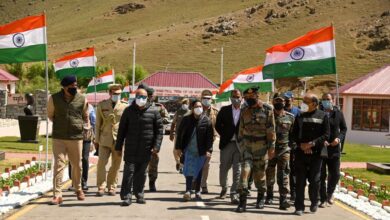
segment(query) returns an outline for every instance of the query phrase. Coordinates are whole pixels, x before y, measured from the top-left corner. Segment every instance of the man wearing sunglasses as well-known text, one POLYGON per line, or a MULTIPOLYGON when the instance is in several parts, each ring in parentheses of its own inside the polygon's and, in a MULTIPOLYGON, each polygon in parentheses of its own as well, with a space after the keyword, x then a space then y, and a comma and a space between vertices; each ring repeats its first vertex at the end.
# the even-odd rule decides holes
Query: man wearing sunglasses
POLYGON ((316 95, 309 93, 304 96, 301 106, 302 115, 298 116, 294 123, 293 134, 293 141, 295 141, 297 145, 295 165, 296 177, 296 185, 295 214, 301 216, 305 210, 304 198, 306 182, 307 178, 309 182, 309 197, 311 202, 310 211, 314 213, 318 210, 318 206, 320 183, 320 174, 322 162, 321 153, 323 147, 326 140, 328 140, 329 134, 329 121, 327 115, 322 111, 318 109, 319 101, 316 95))
POLYGON ((160 114, 157 108, 150 104, 147 99, 147 91, 144 89, 138 89, 136 92, 136 98, 130 106, 126 108, 120 121, 115 149, 120 156, 122 155, 123 143, 125 143, 124 156, 125 165, 124 166, 122 185, 120 195, 123 201, 121 205, 123 206, 127 206, 131 205, 132 194, 134 194, 139 204, 145 204, 144 193, 144 186, 146 179, 146 170, 153 154, 157 154, 159 152, 163 136, 163 126, 160 114))

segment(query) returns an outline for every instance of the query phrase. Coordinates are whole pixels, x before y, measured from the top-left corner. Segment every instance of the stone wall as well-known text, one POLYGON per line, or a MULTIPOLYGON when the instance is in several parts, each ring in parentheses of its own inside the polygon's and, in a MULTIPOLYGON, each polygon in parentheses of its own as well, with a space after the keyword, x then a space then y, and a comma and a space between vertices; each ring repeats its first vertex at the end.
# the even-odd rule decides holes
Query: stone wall
POLYGON ((25 106, 26 105, 7 105, 6 108, 6 118, 12 119, 16 119, 19 117, 17 116, 23 115, 21 116, 25 115, 23 110, 25 106))
MULTIPOLYGON (((34 96, 35 102, 34 106, 35 110, 35 114, 40 116, 42 120, 46 120, 47 112, 47 108, 48 98, 46 95, 46 91, 44 90, 36 90, 34 96)), ((49 95, 50 97, 50 94, 49 95)))
POLYGON ((7 94, 6 90, 0 90, 0 118, 4 119, 5 117, 6 119, 6 102, 7 94))

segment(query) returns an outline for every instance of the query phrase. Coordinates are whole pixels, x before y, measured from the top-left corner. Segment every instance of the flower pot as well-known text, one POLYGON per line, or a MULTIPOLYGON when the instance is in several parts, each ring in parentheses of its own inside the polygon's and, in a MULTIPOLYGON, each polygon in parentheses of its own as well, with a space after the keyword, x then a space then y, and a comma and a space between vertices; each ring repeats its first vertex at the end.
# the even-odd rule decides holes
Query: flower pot
POLYGON ((374 187, 376 184, 376 182, 374 181, 370 181, 370 188, 374 187))
POLYGON ((352 185, 348 185, 347 188, 348 191, 353 191, 354 187, 352 185))
POLYGON ((390 203, 389 200, 383 200, 382 203, 382 207, 389 206, 390 203))
POLYGON ((360 189, 358 189, 356 193, 359 195, 357 196, 363 196, 364 194, 364 190, 360 189))
POLYGON ((19 180, 15 180, 14 183, 15 188, 16 187, 20 187, 20 181, 19 180))
POLYGON ((12 165, 12 169, 11 167, 12 170, 17 170, 17 166, 16 165, 12 165))
POLYGON ((340 183, 340 187, 345 187, 345 182, 341 181, 340 183))
POLYGON ((32 157, 32 161, 36 161, 36 157, 32 157))
POLYGON ((375 194, 371 194, 373 193, 369 194, 369 197, 368 197, 370 201, 373 200, 377 199, 376 198, 375 194))
POLYGON ((10 189, 10 186, 6 185, 2 187, 2 191, 8 191, 9 193, 10 189))
POLYGON ((26 182, 29 187, 30 185, 30 176, 27 176, 23 177, 23 178, 22 182, 26 182))
POLYGON ((5 168, 5 173, 10 173, 10 168, 5 168))
POLYGON ((30 160, 26 160, 26 164, 31 164, 31 161, 30 160))

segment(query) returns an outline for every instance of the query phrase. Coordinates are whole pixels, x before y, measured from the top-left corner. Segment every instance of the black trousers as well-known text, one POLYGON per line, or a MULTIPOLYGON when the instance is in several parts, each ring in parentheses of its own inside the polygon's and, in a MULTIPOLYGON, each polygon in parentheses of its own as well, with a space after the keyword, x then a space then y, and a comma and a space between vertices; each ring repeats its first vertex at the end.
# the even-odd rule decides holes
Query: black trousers
POLYGON ((323 159, 321 171, 321 179, 320 194, 320 198, 321 202, 324 202, 331 198, 335 190, 335 189, 340 177, 340 158, 338 157, 333 157, 331 158, 323 159), (327 181, 328 179, 327 185, 325 181, 327 177, 328 177, 327 181), (327 168, 328 170, 328 176, 327 175, 327 168))
POLYGON ((144 187, 146 179, 146 171, 149 163, 149 159, 145 161, 141 162, 125 162, 124 167, 122 183, 121 187, 120 196, 122 200, 129 199, 131 199, 133 193, 137 198, 143 198, 144 194, 144 187))
MULTIPOLYGON (((87 186, 88 175, 89 167, 89 155, 91 143, 91 141, 83 141, 82 156, 82 160, 81 158, 82 164, 82 173, 81 182, 82 186, 87 186)), ((69 162, 69 177, 71 180, 71 166, 69 162)))
POLYGON ((295 156, 296 150, 294 149, 295 150, 291 150, 290 155, 290 164, 289 162, 290 168, 289 180, 290 194, 291 196, 295 196, 296 192, 296 182, 295 165, 295 156))
POLYGON ((296 177, 296 193, 295 206, 296 210, 300 210, 304 211, 305 207, 304 205, 305 193, 306 181, 308 178, 309 184, 309 197, 313 206, 318 204, 319 197, 320 181, 322 160, 319 155, 304 155, 303 152, 297 152, 296 155, 295 165, 296 177))

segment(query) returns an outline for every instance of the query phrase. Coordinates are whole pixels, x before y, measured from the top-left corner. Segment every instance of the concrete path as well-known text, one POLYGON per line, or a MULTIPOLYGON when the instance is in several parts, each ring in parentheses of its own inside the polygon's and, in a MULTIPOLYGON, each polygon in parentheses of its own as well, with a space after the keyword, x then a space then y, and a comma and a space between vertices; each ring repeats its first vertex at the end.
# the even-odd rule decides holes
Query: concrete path
MULTIPOLYGON (((134 203, 129 207, 121 207, 119 195, 113 196, 95 197, 96 190, 96 172, 95 167, 91 169, 89 180, 89 184, 90 188, 85 201, 77 201, 73 192, 64 191, 64 203, 60 206, 49 206, 48 203, 51 198, 50 194, 25 206, 12 215, 9 219, 24 219, 28 220, 37 219, 134 219, 156 219, 160 220, 165 219, 197 219, 201 220, 240 219, 254 219, 258 220, 267 219, 314 219, 318 220, 339 219, 348 220, 365 218, 367 217, 358 214, 354 214, 350 211, 345 206, 338 204, 323 209, 319 209, 317 213, 313 214, 308 212, 309 207, 306 208, 306 212, 304 216, 300 217, 293 215, 294 208, 284 211, 279 210, 277 205, 269 205, 263 210, 257 210, 254 206, 256 192, 252 190, 252 196, 249 200, 248 209, 246 213, 240 214, 234 212, 236 205, 230 205, 228 199, 222 200, 217 198, 219 194, 220 190, 218 178, 219 166, 219 152, 217 142, 215 145, 209 177, 209 186, 210 194, 203 195, 203 201, 197 201, 183 202, 182 198, 182 194, 185 187, 183 176, 176 172, 172 152, 173 143, 168 140, 168 136, 165 135, 162 150, 160 154, 159 178, 157 183, 158 193, 150 193, 146 191, 145 196, 147 204, 143 205, 134 203)), ((306 205, 310 205, 309 201, 306 201, 306 205)), ((122 170, 119 177, 122 178, 122 170)))
MULTIPOLYGON (((0 137, 9 136, 16 136, 20 137, 20 135, 19 126, 17 125, 12 125, 14 126, 10 126, 0 127, 0 137)), ((45 135, 46 133, 46 121, 41 121, 40 125, 39 134, 40 135, 45 135)), ((52 124, 49 120, 49 134, 51 133, 52 129, 52 124)))

